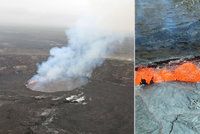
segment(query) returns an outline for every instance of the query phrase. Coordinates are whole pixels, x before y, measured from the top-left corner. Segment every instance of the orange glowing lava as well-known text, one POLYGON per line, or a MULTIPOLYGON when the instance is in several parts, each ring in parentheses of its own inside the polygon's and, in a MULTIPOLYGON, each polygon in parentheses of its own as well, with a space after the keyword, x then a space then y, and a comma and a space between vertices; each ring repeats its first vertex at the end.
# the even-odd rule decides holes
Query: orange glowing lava
POLYGON ((200 68, 196 65, 190 62, 187 62, 177 66, 175 69, 170 69, 164 68, 160 69, 152 68, 145 67, 147 68, 141 68, 136 71, 136 75, 135 82, 136 85, 144 84, 145 81, 145 84, 150 84, 151 82, 156 83, 158 83, 170 81, 175 81, 192 82, 200 82, 200 68))

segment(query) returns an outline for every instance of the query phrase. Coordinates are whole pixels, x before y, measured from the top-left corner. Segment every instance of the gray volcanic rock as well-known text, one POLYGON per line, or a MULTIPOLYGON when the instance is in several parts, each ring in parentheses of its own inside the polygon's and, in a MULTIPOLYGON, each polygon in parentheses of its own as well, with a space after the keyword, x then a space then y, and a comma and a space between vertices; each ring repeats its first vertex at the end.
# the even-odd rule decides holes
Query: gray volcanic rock
MULTIPOLYGON (((29 90, 24 84, 32 77, 36 70, 35 64, 44 60, 46 56, 15 55, 0 55, 0 61, 2 69, 0 72, 0 134, 78 134, 133 134, 133 113, 132 92, 133 84, 132 80, 133 72, 133 67, 132 62, 107 59, 102 66, 95 69, 93 74, 86 85, 71 91, 64 91, 48 93, 29 90)), ((56 88, 60 89, 60 84, 56 88)))
POLYGON ((141 0, 137 0, 136 3, 136 64, 144 64, 150 61, 167 59, 171 57, 182 57, 194 55, 199 55, 200 49, 199 50, 200 32, 200 24, 199 20, 200 12, 200 6, 199 1, 195 0, 188 0, 188 2, 181 0, 171 0, 167 1, 161 0, 155 0, 149 1, 141 0))
POLYGON ((167 0, 169 1, 163 0, 136 0, 136 36, 138 37, 156 32, 156 31, 173 28, 182 27, 194 22, 199 19, 200 12, 199 5, 200 7, 199 0, 167 0))
MULTIPOLYGON (((185 59, 193 57, 198 57, 200 52, 200 1, 198 0, 136 0, 136 61, 136 66, 145 65, 152 65, 160 63, 170 62, 173 59, 185 59)), ((136 133, 139 134, 200 134, 200 84, 196 84, 176 82, 170 82, 168 83, 152 84, 154 85, 136 87, 136 133)), ((189 73, 187 77, 190 77, 189 73)))
MULTIPOLYGON (((127 43, 122 47, 117 49, 117 51, 99 67, 95 69, 87 84, 72 91, 64 91, 48 93, 33 91, 26 87, 27 82, 36 72, 37 67, 36 64, 46 60, 48 57, 49 49, 55 46, 61 47, 67 43, 67 39, 65 36, 65 29, 32 27, 12 27, 0 26, 0 134, 133 134, 133 102, 131 101, 133 98, 133 86, 133 65, 132 61, 125 61, 131 59, 132 59, 132 42, 128 40, 123 43, 127 43)), ((60 89, 62 85, 59 85, 54 88, 60 89)))
POLYGON ((138 134, 151 133, 156 132, 158 133, 161 128, 158 121, 156 121, 155 117, 152 115, 148 109, 148 108, 142 99, 141 96, 136 96, 136 108, 135 106, 136 110, 136 131, 138 134))
POLYGON ((136 129, 138 134, 154 133, 171 134, 196 134, 200 133, 200 91, 199 84, 180 83, 176 82, 172 82, 170 83, 164 83, 143 87, 137 88, 136 107, 136 129))

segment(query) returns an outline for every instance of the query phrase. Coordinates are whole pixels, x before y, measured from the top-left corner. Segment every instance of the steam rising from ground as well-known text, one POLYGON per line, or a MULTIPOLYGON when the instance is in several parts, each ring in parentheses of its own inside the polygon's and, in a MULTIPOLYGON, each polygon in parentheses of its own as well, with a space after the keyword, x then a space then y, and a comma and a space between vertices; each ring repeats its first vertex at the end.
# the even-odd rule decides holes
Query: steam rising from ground
POLYGON ((88 78, 91 76, 92 71, 95 67, 100 66, 103 62, 103 58, 109 54, 113 52, 116 47, 115 45, 123 41, 124 38, 132 36, 133 26, 132 22, 134 12, 131 11, 133 6, 130 0, 106 0, 100 1, 95 0, 91 2, 85 0, 83 6, 84 4, 85 9, 80 17, 75 24, 66 31, 66 35, 69 40, 68 44, 64 47, 60 48, 56 47, 50 50, 50 55, 47 61, 38 66, 37 74, 31 78, 29 82, 36 81, 34 85, 28 87, 34 90, 40 90, 45 91, 49 90, 44 86, 54 83, 60 83, 56 81, 67 81, 65 86, 65 90, 71 90, 82 85, 86 83, 88 78))

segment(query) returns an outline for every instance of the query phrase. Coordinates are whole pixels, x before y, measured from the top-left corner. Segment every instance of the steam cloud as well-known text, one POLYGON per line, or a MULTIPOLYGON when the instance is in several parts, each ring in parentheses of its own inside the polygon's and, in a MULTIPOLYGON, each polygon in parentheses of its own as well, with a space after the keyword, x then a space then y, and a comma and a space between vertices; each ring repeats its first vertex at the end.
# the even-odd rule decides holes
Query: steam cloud
MULTIPOLYGON (((69 28, 66 32, 66 34, 69 40, 68 44, 65 46, 60 48, 56 47, 50 50, 50 55, 47 61, 38 66, 37 74, 30 79, 30 81, 38 81, 35 85, 30 88, 36 90, 45 90, 44 85, 48 83, 56 83, 56 81, 69 81, 62 83, 66 83, 66 90, 71 90, 84 84, 88 81, 84 78, 90 77, 92 72, 94 68, 102 64, 105 57, 109 54, 113 52, 115 48, 115 44, 121 44, 118 42, 122 42, 124 38, 132 36, 133 25, 133 21, 131 21, 133 18, 132 14, 135 14, 131 10, 133 6, 130 0, 108 0, 102 1, 98 0, 88 1, 85 0, 84 2, 85 9, 83 13, 74 25, 69 28)), ((52 89, 52 91, 56 89, 52 89)))

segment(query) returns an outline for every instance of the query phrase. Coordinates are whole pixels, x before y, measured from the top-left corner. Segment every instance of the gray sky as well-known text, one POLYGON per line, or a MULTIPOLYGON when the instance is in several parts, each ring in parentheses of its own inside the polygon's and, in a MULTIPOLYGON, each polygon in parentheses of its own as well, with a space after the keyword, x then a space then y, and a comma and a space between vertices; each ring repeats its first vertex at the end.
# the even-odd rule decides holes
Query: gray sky
POLYGON ((126 22, 126 25, 132 25, 129 23, 134 23, 128 21, 133 21, 129 18, 132 17, 133 13, 129 13, 134 10, 129 8, 133 7, 134 9, 134 6, 131 0, 0 0, 0 24, 4 24, 27 25, 35 25, 48 26, 67 27, 73 25, 76 20, 83 14, 91 11, 95 13, 93 14, 100 15, 107 15, 107 18, 111 18, 118 15, 118 19, 110 19, 109 22, 115 21, 115 25, 118 21, 120 25, 126 22), (92 8, 94 10, 89 10, 92 8), (123 20, 124 22, 121 21, 123 20))
POLYGON ((73 23, 80 14, 84 9, 86 7, 84 2, 81 2, 81 0, 0 0, 0 23, 3 24, 16 24, 29 25, 27 24, 36 25, 59 26, 67 26, 73 23))

